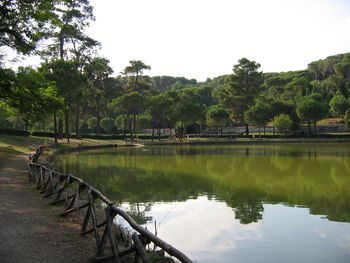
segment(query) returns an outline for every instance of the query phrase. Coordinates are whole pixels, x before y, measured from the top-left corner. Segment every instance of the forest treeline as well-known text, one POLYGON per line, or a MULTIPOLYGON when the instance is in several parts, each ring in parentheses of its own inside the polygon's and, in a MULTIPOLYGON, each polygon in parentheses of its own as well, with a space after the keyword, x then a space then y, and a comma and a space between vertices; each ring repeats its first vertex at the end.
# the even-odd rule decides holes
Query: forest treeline
POLYGON ((350 53, 335 55, 309 63, 306 70, 275 73, 265 73, 260 71, 260 63, 243 58, 233 64, 232 74, 220 76, 201 82, 183 77, 159 76, 150 77, 145 73, 152 68, 141 60, 131 60, 122 72, 113 72, 108 59, 97 54, 101 44, 85 34, 85 30, 94 19, 93 9, 88 0, 39 0, 35 1, 23 0, 13 0, 0 2, 0 14, 2 23, 0 27, 0 129, 17 129, 54 132, 55 137, 70 137, 70 133, 80 139, 82 133, 130 133, 132 138, 138 130, 145 128, 157 129, 166 128, 175 128, 178 134, 183 135, 189 126, 199 135, 204 127, 246 126, 246 133, 249 134, 248 125, 255 125, 262 129, 271 122, 279 132, 293 132, 302 122, 308 125, 308 137, 314 132, 317 121, 329 117, 340 117, 345 123, 350 124, 350 53), (10 48, 22 55, 36 54, 42 58, 42 64, 38 67, 20 67, 15 71, 5 66, 6 54, 10 48))

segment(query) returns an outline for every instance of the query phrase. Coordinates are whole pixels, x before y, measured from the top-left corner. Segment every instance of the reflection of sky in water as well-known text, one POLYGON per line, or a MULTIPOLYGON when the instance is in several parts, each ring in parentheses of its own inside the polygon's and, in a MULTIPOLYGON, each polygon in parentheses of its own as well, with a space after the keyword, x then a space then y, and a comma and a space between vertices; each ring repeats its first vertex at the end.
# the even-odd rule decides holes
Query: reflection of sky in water
POLYGON ((155 219, 158 227, 158 236, 180 250, 199 263, 215 262, 219 263, 230 262, 238 263, 263 262, 333 262, 337 263, 350 262, 350 224, 341 222, 350 222, 350 197, 349 193, 350 177, 350 159, 349 144, 293 145, 205 147, 179 147, 139 148, 97 151, 66 155, 61 171, 69 171, 91 183, 113 200, 120 204, 140 222, 147 222, 147 229, 154 231, 155 219), (208 201, 208 196, 217 199, 208 201), (241 224, 253 222, 259 223, 241 224))
POLYGON ((241 224, 235 218, 234 211, 223 202, 215 200, 209 200, 204 196, 197 199, 191 199, 184 202, 162 203, 155 203, 145 215, 153 217, 153 221, 145 225, 149 230, 154 231, 154 219, 157 223, 158 236, 182 251, 191 258, 199 263, 214 262, 221 263, 235 262, 239 263, 252 262, 294 262, 350 262, 350 225, 346 223, 331 222, 319 216, 310 215, 307 208, 288 207, 283 205, 264 205, 264 211, 263 220, 258 222, 245 225, 241 224))

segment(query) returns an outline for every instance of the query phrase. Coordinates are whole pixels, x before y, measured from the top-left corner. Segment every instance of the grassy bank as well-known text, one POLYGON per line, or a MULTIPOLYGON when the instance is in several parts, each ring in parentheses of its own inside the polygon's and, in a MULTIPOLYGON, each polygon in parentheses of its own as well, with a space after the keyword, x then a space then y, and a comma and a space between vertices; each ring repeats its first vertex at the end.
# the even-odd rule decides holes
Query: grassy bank
MULTIPOLYGON (((188 138, 180 142, 179 140, 160 140, 162 141, 154 140, 152 143, 151 140, 138 140, 135 144, 154 145, 162 145, 185 144, 224 144, 222 143, 235 144, 244 143, 244 144, 267 143, 299 142, 335 142, 350 141, 350 138, 343 138, 335 135, 334 137, 324 138, 286 138, 282 137, 278 138, 264 138, 260 139, 257 135, 253 138, 188 138)), ((8 158, 16 154, 35 151, 38 145, 46 145, 53 144, 54 142, 53 138, 44 137, 26 136, 4 135, 0 135, 0 158, 8 158)), ((73 150, 77 148, 83 149, 88 148, 101 147, 130 144, 130 141, 126 142, 122 140, 109 140, 87 139, 78 140, 76 139, 71 139, 69 144, 67 144, 66 140, 58 140, 59 144, 55 149, 55 153, 73 150)))
MULTIPOLYGON (((54 143, 54 139, 46 137, 24 136, 6 135, 0 134, 0 158, 9 158, 17 154, 35 151, 36 148, 40 145, 46 145, 54 143)), ((66 140, 58 140, 59 144, 58 149, 66 149, 79 147, 90 146, 101 146, 111 144, 125 144, 125 142, 120 140, 107 140, 85 139, 79 140, 71 139, 69 144, 66 143, 66 140)))
POLYGON ((14 155, 21 153, 31 152, 36 150, 37 146, 46 144, 51 143, 53 142, 51 138, 39 137, 24 136, 4 135, 0 135, 0 158, 8 158, 14 155))

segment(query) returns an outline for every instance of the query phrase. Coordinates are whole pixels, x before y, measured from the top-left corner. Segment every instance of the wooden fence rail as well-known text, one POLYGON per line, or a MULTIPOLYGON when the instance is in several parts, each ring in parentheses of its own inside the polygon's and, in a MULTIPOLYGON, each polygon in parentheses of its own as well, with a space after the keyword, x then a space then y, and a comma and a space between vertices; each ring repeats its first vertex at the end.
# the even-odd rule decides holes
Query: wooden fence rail
POLYGON ((114 262, 121 263, 124 257, 132 256, 136 259, 135 262, 150 263, 148 250, 146 250, 146 246, 152 242, 155 245, 162 249, 175 258, 184 263, 192 263, 194 262, 180 251, 156 236, 143 227, 139 225, 123 210, 119 208, 99 191, 81 179, 71 174, 65 174, 54 171, 41 164, 36 163, 38 159, 45 147, 40 146, 34 155, 30 156, 28 166, 30 179, 35 183, 37 188, 44 197, 53 199, 49 204, 57 204, 62 203, 66 209, 60 215, 65 216, 73 212, 77 212, 83 216, 81 231, 82 235, 93 233, 97 249, 94 261, 113 260, 114 262), (131 238, 125 237, 125 232, 121 231, 118 225, 114 224, 114 220, 118 215, 130 225, 133 230, 131 238), (95 208, 97 203, 103 210, 95 208), (104 210, 104 214, 100 212, 104 210))

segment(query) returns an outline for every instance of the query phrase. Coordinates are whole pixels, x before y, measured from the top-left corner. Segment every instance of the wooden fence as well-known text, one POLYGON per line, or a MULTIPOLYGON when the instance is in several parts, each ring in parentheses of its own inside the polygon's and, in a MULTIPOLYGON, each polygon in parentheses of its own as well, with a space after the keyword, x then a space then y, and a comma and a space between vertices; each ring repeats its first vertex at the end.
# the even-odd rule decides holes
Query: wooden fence
POLYGON ((156 236, 143 227, 137 224, 126 212, 119 208, 99 191, 81 179, 69 174, 65 174, 57 172, 42 165, 36 162, 45 147, 39 146, 35 154, 30 157, 28 164, 30 179, 35 183, 38 190, 43 194, 45 198, 51 198, 50 204, 64 204, 65 209, 60 215, 65 216, 73 212, 78 212, 82 217, 81 235, 93 233, 96 244, 96 254, 94 260, 95 262, 109 260, 119 263, 124 262, 125 257, 134 257, 134 262, 139 262, 146 263, 151 262, 150 256, 153 255, 145 248, 153 242, 153 246, 160 248, 183 263, 192 263, 194 262, 180 251, 156 236), (126 236, 119 225, 113 223, 117 215, 130 225, 132 234, 126 236), (103 209, 97 209, 98 204, 103 209))

